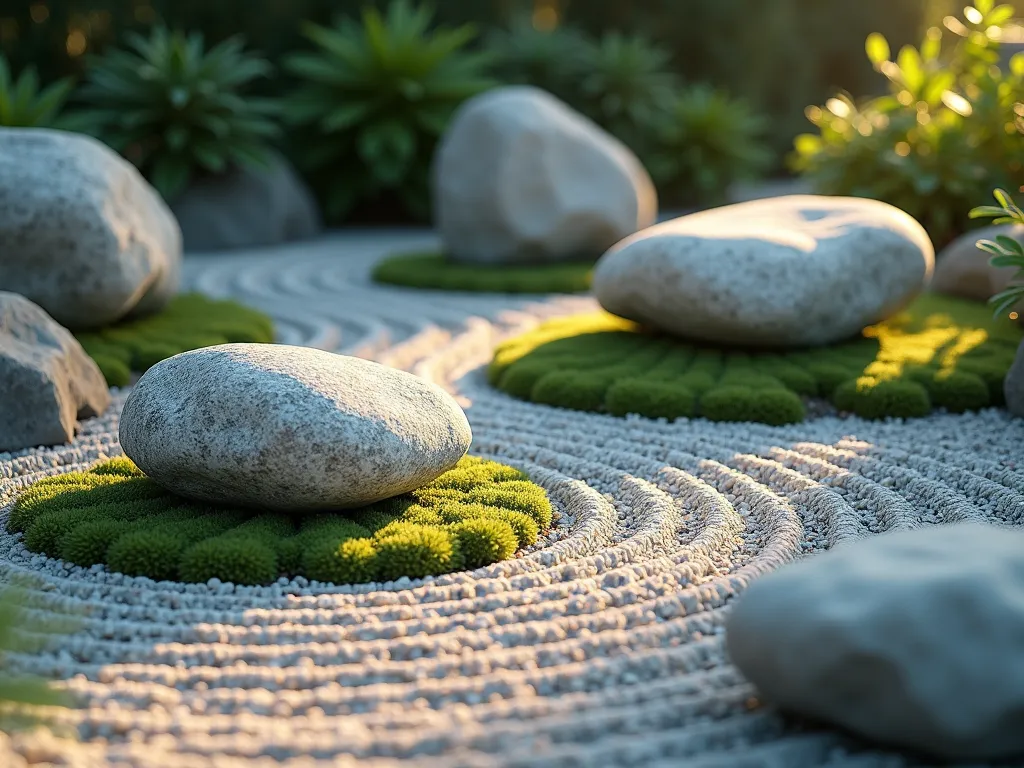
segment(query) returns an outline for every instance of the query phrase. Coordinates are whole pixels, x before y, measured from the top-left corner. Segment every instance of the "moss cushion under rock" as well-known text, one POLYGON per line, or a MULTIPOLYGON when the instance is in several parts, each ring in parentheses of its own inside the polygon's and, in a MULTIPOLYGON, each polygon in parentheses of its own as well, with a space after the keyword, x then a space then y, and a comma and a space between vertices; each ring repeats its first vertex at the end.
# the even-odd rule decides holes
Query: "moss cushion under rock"
POLYGON ((379 262, 371 275, 376 282, 406 287, 469 292, 518 294, 571 293, 585 292, 589 289, 594 262, 578 262, 544 265, 478 265, 453 262, 443 253, 414 253, 396 255, 379 262))
POLYGON ((95 360, 110 386, 124 386, 130 383, 132 372, 141 373, 162 360, 183 352, 204 347, 236 342, 271 343, 274 339, 273 322, 267 315, 234 301, 213 299, 199 294, 183 294, 173 298, 161 312, 137 319, 125 321, 101 330, 75 334, 85 351, 95 360))
POLYGON ((490 383, 512 396, 542 404, 617 415, 636 414, 653 418, 703 417, 719 421, 750 421, 781 425, 805 419, 807 397, 829 400, 837 409, 867 418, 923 417, 938 408, 959 412, 1003 404, 1003 381, 1024 331, 1008 319, 993 320, 989 306, 927 293, 891 320, 866 329, 860 337, 830 346, 779 353, 707 346, 644 330, 635 324, 606 313, 559 318, 498 346, 488 372, 490 383))
POLYGON ((266 585, 282 577, 304 576, 309 579, 340 584, 425 577, 493 564, 536 542, 540 532, 551 525, 552 508, 544 490, 515 468, 468 455, 454 468, 418 490, 356 510, 301 516, 202 505, 171 494, 149 479, 127 457, 106 461, 88 470, 47 477, 20 493, 6 525, 10 533, 22 533, 28 550, 84 567, 101 564, 118 573, 155 579, 203 583, 213 578, 242 585, 266 585))

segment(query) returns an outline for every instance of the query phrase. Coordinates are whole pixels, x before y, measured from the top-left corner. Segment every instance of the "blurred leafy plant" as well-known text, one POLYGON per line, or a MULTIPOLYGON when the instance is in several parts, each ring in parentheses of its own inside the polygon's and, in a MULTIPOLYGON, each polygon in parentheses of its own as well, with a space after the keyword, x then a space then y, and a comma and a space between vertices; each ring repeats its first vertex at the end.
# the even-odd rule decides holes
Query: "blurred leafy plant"
POLYGON ((874 33, 867 38, 866 53, 877 70, 889 80, 890 93, 859 105, 845 93, 828 100, 824 108, 810 107, 806 115, 821 133, 797 137, 793 167, 810 177, 821 192, 877 198, 901 208, 921 221, 937 245, 943 245, 969 226, 963 212, 994 187, 1018 187, 1024 179, 1024 147, 1014 125, 1024 113, 1024 54, 1014 55, 1005 71, 998 66, 1000 29, 1015 13, 1011 5, 994 5, 993 0, 977 0, 964 10, 964 22, 949 15, 944 21, 946 33, 937 27, 929 29, 920 48, 904 46, 893 61, 886 38, 874 33))
POLYGON ((266 164, 270 142, 280 133, 274 118, 280 110, 276 101, 243 94, 244 87, 272 72, 268 62, 244 50, 242 38, 230 38, 206 50, 203 37, 155 27, 148 37, 129 35, 127 48, 111 51, 92 61, 79 97, 89 108, 85 115, 92 133, 133 162, 168 201, 176 197, 199 174, 220 174, 235 166, 260 166, 266 164))
POLYGON ((658 124, 667 104, 671 102, 679 84, 676 76, 670 69, 671 55, 667 49, 640 35, 627 36, 613 30, 604 34, 599 40, 586 46, 581 59, 583 74, 579 84, 578 108, 637 152, 643 152, 647 141, 652 135, 652 127, 658 124))
MULTIPOLYGON (((995 267, 1015 267, 1017 271, 1008 287, 991 298, 990 303, 994 305, 996 318, 1006 314, 1024 298, 1024 246, 1018 240, 1001 234, 994 240, 983 239, 978 241, 977 248, 991 254, 990 264, 995 267)), ((1013 224, 1024 226, 1024 212, 1006 191, 998 189, 993 193, 998 205, 976 207, 970 211, 970 218, 985 218, 994 219, 993 224, 1013 224)))
POLYGON ((73 88, 73 81, 69 78, 61 79, 43 88, 35 66, 27 66, 16 79, 5 56, 0 55, 0 127, 53 128, 70 128, 74 123, 61 113, 73 88))
POLYGON ((647 159, 647 164, 662 196, 676 204, 693 205, 717 205, 726 202, 728 189, 734 182, 756 179, 772 165, 773 155, 763 140, 767 121, 757 114, 747 102, 707 85, 699 85, 678 90, 655 130, 656 148, 647 159))
POLYGON ((579 29, 566 25, 560 25, 551 30, 537 29, 529 15, 521 14, 513 17, 506 27, 493 29, 486 37, 486 49, 493 55, 495 71, 502 81, 511 84, 529 84, 543 89, 571 104, 578 101, 579 82, 585 72, 584 61, 594 43, 579 29))
POLYGON ((53 635, 71 632, 77 625, 75 618, 65 610, 53 611, 49 606, 43 611, 30 611, 31 596, 27 581, 4 588, 0 593, 0 730, 14 730, 35 724, 39 718, 32 712, 33 707, 69 706, 72 702, 68 696, 51 688, 46 681, 29 676, 12 674, 7 671, 9 654, 36 653, 53 635))
POLYGON ((304 81, 288 103, 287 115, 292 122, 305 130, 297 147, 298 158, 322 196, 326 215, 335 220, 343 218, 358 204, 392 193, 416 219, 429 217, 429 171, 434 149, 456 108, 466 99, 494 85, 487 73, 490 56, 466 49, 477 34, 471 25, 432 28, 433 10, 427 6, 414 6, 407 0, 393 0, 383 14, 373 8, 364 9, 360 22, 343 16, 330 28, 309 24, 304 31, 318 50, 294 55, 285 62, 289 71, 304 81))

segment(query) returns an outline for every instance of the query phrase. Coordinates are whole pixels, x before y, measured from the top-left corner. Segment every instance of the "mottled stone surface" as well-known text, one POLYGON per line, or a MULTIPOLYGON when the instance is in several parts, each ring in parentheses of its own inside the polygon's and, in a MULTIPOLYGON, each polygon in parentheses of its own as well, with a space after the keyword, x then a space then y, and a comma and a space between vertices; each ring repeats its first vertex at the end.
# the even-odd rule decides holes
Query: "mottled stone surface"
POLYGON ((435 222, 448 253, 458 261, 493 264, 558 262, 584 258, 594 259, 619 240, 655 222, 658 201, 652 181, 638 159, 624 144, 547 92, 527 85, 492 89, 461 106, 444 137, 435 157, 432 182, 435 222))
POLYGON ((967 233, 946 246, 936 257, 935 271, 931 286, 934 292, 983 302, 1005 289, 1016 274, 1017 269, 1012 267, 992 267, 989 262, 993 255, 977 248, 976 243, 982 239, 994 240, 999 235, 1010 236, 1024 244, 1024 226, 995 225, 967 233))
POLYGON ((933 248, 923 228, 907 214, 884 203, 866 199, 795 195, 724 206, 659 224, 622 241, 602 257, 595 270, 592 290, 608 312, 686 337, 710 342, 765 347, 820 345, 849 337, 900 310, 922 290, 933 269, 933 248))
POLYGON ((103 374, 69 331, 61 326, 41 308, 22 296, 7 292, 0 292, 0 426, 0 452, 68 442, 74 436, 77 420, 101 415, 110 404, 110 396, 103 374))
POLYGON ((109 325, 134 310, 157 311, 178 290, 182 235, 168 207, 133 166, 96 140, 82 135, 43 129, 4 129, 0 130, 0 289, 20 293, 41 306, 63 325, 76 330, 109 325))
POLYGON ((1024 341, 1018 348, 1013 362, 1004 379, 1003 389, 1007 409, 1016 416, 1024 417, 1024 341))
POLYGON ((185 250, 190 251, 213 251, 266 246, 312 237, 320 231, 320 214, 312 193, 285 158, 273 153, 266 168, 237 168, 225 173, 199 179, 170 205, 182 229, 185 250))
POLYGON ((416 376, 369 361, 308 348, 263 344, 226 344, 183 353, 158 363, 143 375, 126 401, 119 426, 120 441, 125 453, 152 478, 174 492, 193 499, 291 511, 357 507, 425 485, 456 464, 469 448, 472 431, 459 405, 444 390, 416 376))
POLYGON ((857 734, 892 745, 920 750, 944 758, 984 760, 1024 753, 1024 586, 1024 530, 971 523, 930 527, 867 538, 783 568, 754 582, 737 602, 726 623, 728 654, 766 699, 784 709, 837 724, 857 734))

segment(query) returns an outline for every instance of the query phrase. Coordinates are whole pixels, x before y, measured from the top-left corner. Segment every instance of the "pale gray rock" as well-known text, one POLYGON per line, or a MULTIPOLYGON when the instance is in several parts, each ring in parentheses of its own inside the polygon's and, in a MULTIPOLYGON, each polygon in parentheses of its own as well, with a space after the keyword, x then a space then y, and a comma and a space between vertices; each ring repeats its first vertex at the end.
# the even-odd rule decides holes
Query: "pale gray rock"
POLYGON ((592 287, 600 304, 611 313, 682 336, 709 342, 762 347, 812 346, 845 339, 899 311, 925 287, 933 269, 934 250, 924 229, 907 213, 881 202, 857 198, 792 195, 725 206, 667 221, 631 236, 608 251, 596 265, 592 287))
POLYGON ((1003 386, 1006 407, 1013 415, 1024 417, 1024 342, 1022 342, 1017 351, 1013 362, 1004 379, 1003 386))
POLYGON ((266 168, 236 168, 222 174, 208 176, 196 181, 179 197, 172 201, 171 207, 181 227, 186 251, 215 251, 268 246, 311 237, 320 232, 320 217, 316 202, 311 192, 285 158, 275 153, 270 157, 266 168))
POLYGON ((183 353, 159 362, 142 376, 125 403, 118 430, 123 450, 146 474, 175 493, 197 500, 278 510, 295 511, 357 507, 420 487, 454 466, 469 448, 472 435, 466 416, 456 402, 441 388, 416 376, 369 361, 309 348, 267 344, 226 344, 183 353))
POLYGON ((657 195, 649 175, 632 152, 614 137, 549 93, 530 86, 511 86, 493 89, 468 101, 456 113, 435 155, 432 181, 435 222, 446 250, 453 259, 464 262, 494 264, 547 263, 597 257, 616 242, 656 221, 657 195))
POLYGON ((77 340, 42 309, 21 295, 0 291, 0 379, 3 391, 0 397, 0 452, 65 443, 73 438, 78 420, 98 416, 109 407, 110 397, 105 379, 94 361, 86 354, 77 340))
POLYGON ((989 263, 992 255, 977 248, 977 242, 983 239, 994 240, 1001 235, 1011 237, 1024 244, 1024 226, 994 225, 962 235, 947 246, 937 255, 934 276, 930 287, 933 292, 977 301, 986 302, 994 295, 1006 289, 1018 271, 1015 267, 994 267, 989 263))
POLYGON ((0 289, 20 293, 41 306, 62 324, 74 330, 107 326, 135 310, 156 311, 177 292, 181 254, 181 236, 176 220, 162 200, 131 164, 91 137, 54 130, 4 128, 0 130, 0 289))
POLYGON ((859 735, 891 745, 923 751, 942 758, 985 760, 1024 754, 1024 655, 1019 651, 1024 628, 1024 530, 971 523, 923 528, 866 538, 785 567, 754 582, 738 600, 725 625, 728 654, 766 700, 785 710, 839 725, 859 735))

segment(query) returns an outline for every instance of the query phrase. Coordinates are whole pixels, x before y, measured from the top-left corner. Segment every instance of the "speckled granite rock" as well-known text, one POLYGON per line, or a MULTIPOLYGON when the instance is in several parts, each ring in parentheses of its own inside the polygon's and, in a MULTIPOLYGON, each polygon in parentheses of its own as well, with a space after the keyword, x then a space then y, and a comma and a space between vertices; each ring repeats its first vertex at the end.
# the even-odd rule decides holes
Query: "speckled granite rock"
POLYGON ((119 425, 120 441, 125 453, 152 478, 176 493, 199 500, 292 511, 356 507, 425 485, 457 463, 470 447, 471 429, 459 405, 439 387, 413 375, 369 361, 302 347, 256 344, 226 344, 183 353, 158 363, 144 374, 126 401, 119 425))
POLYGON ((992 267, 989 262, 992 255, 977 248, 976 244, 979 239, 993 240, 1000 235, 1012 237, 1024 243, 1024 226, 995 225, 967 233, 946 246, 936 257, 934 277, 930 289, 938 293, 985 302, 995 294, 1006 289, 1018 270, 1012 267, 992 267))
POLYGON ((1016 416, 1024 417, 1024 341, 1018 348, 1013 362, 1004 379, 1003 389, 1007 409, 1016 416))
POLYGON ((738 601, 727 622, 727 649, 733 660, 767 700, 787 710, 835 723, 857 734, 892 745, 920 750, 942 758, 985 760, 1024 754, 1024 659, 1019 643, 1024 633, 1024 530, 972 523, 924 528, 868 538, 783 568, 753 583, 738 601))
POLYGON ((933 269, 933 248, 923 228, 909 215, 887 204, 867 199, 795 195, 720 207, 662 223, 626 239, 603 256, 594 271, 593 289, 600 303, 609 312, 680 335, 709 342, 768 347, 819 345, 850 337, 868 325, 883 320, 907 304, 923 288, 933 269))
POLYGON ((63 325, 76 330, 107 325, 135 310, 156 311, 177 292, 181 254, 181 235, 177 223, 162 200, 131 164, 97 141, 83 135, 43 129, 4 129, 0 129, 0 280, 0 289, 20 293, 41 306, 63 325))
POLYGON ((545 263, 597 257, 617 241, 656 221, 657 199, 653 183, 638 159, 625 145, 549 93, 531 86, 511 86, 493 89, 468 101, 456 114, 435 156, 432 185, 436 224, 448 253, 456 260, 477 263, 545 263))
POLYGON ((110 405, 110 395, 104 378, 96 364, 83 350, 77 340, 42 309, 21 295, 0 291, 0 383, 2 387, 0 398, 0 452, 68 442, 74 436, 77 419, 98 416, 110 405))

